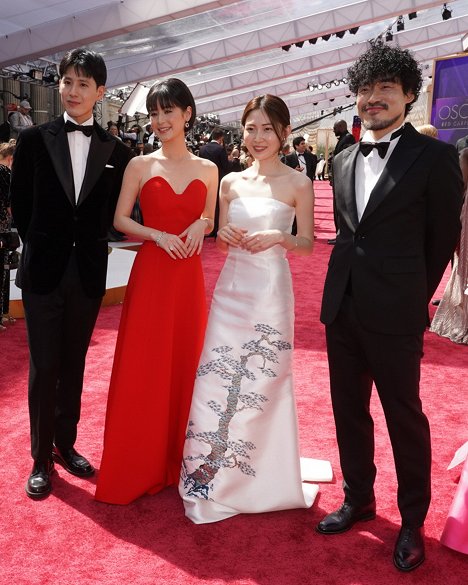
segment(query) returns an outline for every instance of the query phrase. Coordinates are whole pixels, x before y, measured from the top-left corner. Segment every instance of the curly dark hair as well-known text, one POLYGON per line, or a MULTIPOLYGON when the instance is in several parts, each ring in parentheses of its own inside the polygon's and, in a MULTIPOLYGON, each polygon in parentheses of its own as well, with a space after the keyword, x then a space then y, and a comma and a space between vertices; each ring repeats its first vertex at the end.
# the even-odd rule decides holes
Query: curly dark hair
POLYGON ((400 82, 405 96, 411 91, 415 97, 412 103, 406 104, 405 116, 410 112, 413 103, 417 101, 422 85, 422 73, 419 65, 410 51, 387 45, 380 38, 371 43, 370 48, 356 60, 354 64, 348 69, 348 84, 352 93, 357 95, 360 87, 380 81, 400 82))

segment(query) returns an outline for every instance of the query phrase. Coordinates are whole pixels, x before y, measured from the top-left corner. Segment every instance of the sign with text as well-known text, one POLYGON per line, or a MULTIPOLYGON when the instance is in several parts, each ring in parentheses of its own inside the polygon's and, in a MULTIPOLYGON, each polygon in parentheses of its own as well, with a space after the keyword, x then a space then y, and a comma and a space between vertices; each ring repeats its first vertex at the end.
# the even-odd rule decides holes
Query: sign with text
POLYGON ((451 97, 449 98, 440 98, 435 100, 434 117, 434 126, 439 129, 461 129, 468 130, 468 97, 451 97))
POLYGON ((434 62, 433 88, 431 118, 431 124, 439 130, 439 139, 454 144, 461 138, 468 134, 468 55, 461 55, 453 57, 439 59, 434 62))

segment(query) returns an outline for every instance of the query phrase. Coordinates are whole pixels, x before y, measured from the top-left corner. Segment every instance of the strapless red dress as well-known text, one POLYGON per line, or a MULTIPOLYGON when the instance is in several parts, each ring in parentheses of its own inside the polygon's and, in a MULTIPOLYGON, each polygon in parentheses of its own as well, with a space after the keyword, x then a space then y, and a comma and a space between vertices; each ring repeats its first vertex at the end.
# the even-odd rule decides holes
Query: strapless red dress
MULTIPOLYGON (((95 497, 99 501, 118 504, 127 504, 145 493, 154 494, 169 485, 178 485, 186 428, 197 367, 203 344, 207 315, 203 274, 200 256, 195 255, 190 258, 173 260, 152 241, 145 241, 135 258, 125 297, 115 353, 108 400, 104 438, 104 447, 95 497)), ((207 190, 203 182, 197 179, 191 182, 182 194, 176 194, 166 180, 156 176, 143 185, 139 198, 145 224, 170 233, 180 234, 200 216, 204 208, 207 190)))

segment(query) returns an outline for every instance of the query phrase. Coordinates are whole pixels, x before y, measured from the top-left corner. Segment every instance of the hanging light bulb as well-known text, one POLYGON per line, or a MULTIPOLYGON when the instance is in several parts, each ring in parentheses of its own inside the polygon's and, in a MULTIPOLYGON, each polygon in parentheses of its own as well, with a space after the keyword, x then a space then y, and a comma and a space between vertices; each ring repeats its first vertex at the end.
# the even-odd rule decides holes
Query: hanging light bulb
POLYGON ((444 3, 442 11, 442 18, 443 20, 447 20, 451 18, 452 14, 452 10, 449 8, 448 8, 446 3, 444 3))

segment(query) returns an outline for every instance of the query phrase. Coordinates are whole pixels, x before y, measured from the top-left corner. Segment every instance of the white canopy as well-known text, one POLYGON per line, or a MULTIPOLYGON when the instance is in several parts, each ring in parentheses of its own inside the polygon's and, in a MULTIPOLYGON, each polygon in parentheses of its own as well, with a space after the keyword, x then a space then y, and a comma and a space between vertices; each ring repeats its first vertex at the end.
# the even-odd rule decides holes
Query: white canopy
POLYGON ((448 3, 445 21, 442 15, 443 5, 440 1, 405 0, 78 0, 16 0, 3 5, 0 26, 0 75, 26 74, 33 67, 50 73, 67 49, 85 45, 102 53, 108 66, 108 85, 111 96, 127 97, 138 82, 148 89, 155 80, 176 75, 188 84, 195 96, 198 114, 218 113, 223 124, 238 120, 243 107, 250 98, 261 93, 273 93, 281 96, 289 105, 294 118, 313 117, 315 111, 352 102, 346 83, 346 68, 368 47, 368 41, 380 35, 389 42, 411 49, 424 65, 427 76, 432 74, 431 61, 435 58, 461 52, 468 28, 468 0, 458 0, 448 3))

